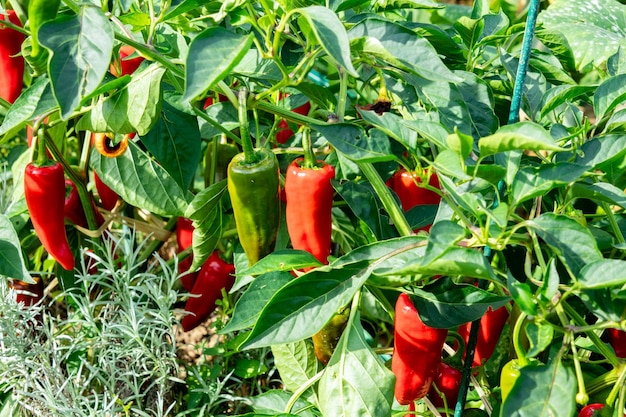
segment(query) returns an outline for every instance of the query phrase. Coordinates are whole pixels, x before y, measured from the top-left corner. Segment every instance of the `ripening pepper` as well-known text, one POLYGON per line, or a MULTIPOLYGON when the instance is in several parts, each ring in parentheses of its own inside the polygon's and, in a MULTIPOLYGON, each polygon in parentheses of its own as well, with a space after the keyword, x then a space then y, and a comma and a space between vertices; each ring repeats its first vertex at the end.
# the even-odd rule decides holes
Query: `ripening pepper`
POLYGON ((279 167, 275 154, 266 149, 259 149, 254 151, 257 161, 250 164, 245 164, 245 153, 243 152, 235 156, 231 161, 228 167, 228 189, 232 204, 239 239, 248 260, 248 265, 253 265, 259 260, 273 251, 277 237, 280 219, 279 180, 279 167))
POLYGON ((398 298, 395 308, 394 331, 394 350, 392 358, 392 370, 396 377, 395 396, 399 404, 406 405, 427 395, 433 381, 437 377, 441 361, 442 348, 448 333, 447 329, 432 328, 423 323, 413 303, 407 294, 403 293, 398 298))
MULTIPOLYGON (((448 408, 454 408, 458 397, 462 375, 461 371, 446 363, 441 363, 439 372, 434 382, 438 390, 442 393, 445 398, 445 402, 448 408)), ((429 392, 429 398, 436 407, 444 407, 444 400, 434 388, 432 385, 429 392)))
POLYGON ((350 315, 350 307, 345 307, 334 315, 330 322, 329 322, 318 332, 312 336, 312 339, 316 356, 324 365, 328 364, 346 326, 350 315))
MULTIPOLYGON (((481 319, 480 325, 473 362, 474 367, 480 366, 490 358, 494 351, 503 329, 508 319, 509 315, 507 308, 503 306, 494 311, 490 306, 485 314, 481 319)), ((471 322, 461 325, 458 332, 465 341, 467 347, 471 326, 471 322)))
POLYGON ((36 60, 42 52, 38 34, 40 27, 45 23, 56 18, 61 2, 60 0, 30 0, 28 6, 28 19, 31 32, 31 56, 33 60, 36 60))
POLYGON ((304 158, 298 158, 288 166, 285 177, 286 213, 287 228, 294 249, 307 251, 323 264, 327 264, 331 248, 332 210, 334 189, 331 183, 335 176, 335 171, 334 167, 321 161, 317 161, 320 166, 310 169, 301 167, 304 158))
POLYGON ((94 180, 97 191, 101 201, 102 207, 110 212, 117 204, 119 197, 114 191, 99 178, 98 174, 94 170, 94 180))
POLYGON ((234 283, 233 273, 235 269, 233 265, 226 262, 221 259, 217 251, 215 251, 209 257, 202 266, 190 294, 200 297, 190 297, 186 303, 185 309, 189 314, 185 315, 181 323, 185 332, 192 330, 208 318, 215 309, 216 301, 222 297, 222 289, 228 292, 234 283))
MULTIPOLYGON (((428 205, 435 205, 439 204, 441 197, 435 192, 418 185, 418 183, 422 183, 423 179, 421 174, 417 172, 410 172, 402 168, 391 177, 387 183, 392 190, 397 194, 401 202, 402 208, 405 212, 417 206, 428 205)), ((439 180, 437 174, 424 171, 424 175, 428 176, 428 185, 436 188, 440 188, 439 180)), ((426 226, 416 230, 429 230, 431 226, 426 226)))
POLYGON ((30 162, 26 167, 24 177, 24 190, 26 202, 33 226, 37 235, 48 253, 59 262, 64 269, 71 271, 74 267, 74 257, 67 238, 64 221, 65 186, 64 171, 62 165, 57 162, 52 162, 48 165, 38 166, 30 162))
MULTIPOLYGON (((65 182, 66 193, 64 205, 64 217, 74 224, 84 228, 88 228, 88 224, 85 212, 76 186, 70 179, 66 179, 65 182)), ((94 201, 90 197, 92 207, 98 227, 104 223, 104 219, 101 213, 97 209, 94 201)))
MULTIPOLYGON (((192 246, 194 229, 192 220, 184 217, 180 217, 177 219, 176 232, 176 238, 178 246, 178 254, 192 246)), ((195 282, 197 278, 197 272, 194 272, 183 275, 180 279, 184 289, 188 291, 192 291, 195 282)), ((193 253, 180 262, 178 265, 178 270, 179 274, 184 274, 189 270, 193 261, 193 253)))
POLYGON ((506 400, 506 399, 514 385, 520 375, 520 367, 519 363, 517 359, 513 359, 504 365, 501 371, 500 380, 500 384, 502 400, 506 400))
POLYGON ((626 358, 626 332, 618 329, 608 329, 609 337, 609 342, 613 348, 618 358, 626 358))
MULTIPOLYGON (((21 55, 21 46, 25 38, 23 34, 13 29, 0 25, 0 97, 12 104, 21 93, 23 85, 24 67, 24 59, 21 55)), ((22 26, 14 10, 6 10, 7 16, 0 14, 0 21, 7 20, 16 25, 22 26)))

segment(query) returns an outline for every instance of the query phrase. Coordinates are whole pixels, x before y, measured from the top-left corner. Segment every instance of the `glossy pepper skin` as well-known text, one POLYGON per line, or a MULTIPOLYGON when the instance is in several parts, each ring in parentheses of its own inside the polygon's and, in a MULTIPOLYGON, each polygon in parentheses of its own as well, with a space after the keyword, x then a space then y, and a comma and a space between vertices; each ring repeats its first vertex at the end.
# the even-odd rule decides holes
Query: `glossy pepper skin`
POLYGON ((430 327, 424 324, 410 298, 407 294, 403 293, 398 298, 395 308, 394 331, 394 350, 392 358, 392 370, 396 377, 395 396, 399 404, 406 405, 427 395, 433 381, 437 377, 441 361, 441 355, 444 343, 448 333, 448 329, 438 329, 430 327))
POLYGON ((331 246, 332 219, 331 215, 334 191, 331 181, 335 178, 335 170, 333 166, 319 161, 320 167, 311 169, 302 168, 303 158, 298 158, 288 166, 285 177, 286 213, 287 228, 294 249, 307 251, 323 264, 327 264, 331 246))
MULTIPOLYGON (((439 373, 434 382, 439 391, 444 395, 448 409, 453 409, 456 403, 460 388, 462 373, 461 371, 445 363, 441 363, 439 373)), ((444 407, 444 403, 443 399, 432 385, 429 394, 429 398, 436 407, 444 407)))
POLYGON ((274 250, 280 220, 279 179, 279 167, 276 157, 271 151, 264 149, 255 150, 258 161, 250 165, 244 162, 245 154, 241 153, 235 156, 229 164, 227 183, 240 242, 248 259, 248 264, 252 265, 274 250))
MULTIPOLYGON (((176 238, 178 246, 178 251, 179 253, 187 249, 192 246, 194 229, 191 218, 180 217, 177 219, 176 234, 176 238)), ((197 272, 193 272, 185 275, 180 278, 184 289, 188 291, 192 291, 195 282, 197 278, 197 272)), ((193 253, 181 261, 178 265, 179 274, 182 274, 188 271, 193 261, 193 253)))
POLYGON ((505 364, 501 370, 500 381, 501 393, 503 402, 508 396, 517 379, 519 378, 520 374, 520 367, 517 359, 513 359, 505 364))
POLYGON ((222 289, 228 292, 234 283, 233 273, 235 269, 233 265, 222 260, 219 256, 218 252, 213 252, 205 262, 199 271, 197 279, 191 292, 192 295, 199 295, 199 297, 190 297, 187 301, 185 308, 186 311, 193 314, 185 315, 181 323, 184 331, 190 331, 206 320, 215 309, 216 301, 222 297, 222 289))
MULTIPOLYGON (((389 180, 387 184, 399 197, 402 207, 405 212, 416 206, 427 205, 435 205, 440 203, 440 195, 435 192, 419 186, 416 184, 422 182, 422 176, 415 172, 410 172, 402 168, 395 173, 389 180)), ((433 172, 428 179, 428 184, 435 188, 441 188, 437 174, 433 172)), ((426 226, 416 230, 429 230, 431 226, 426 226)))
MULTIPOLYGON (((504 306, 493 311, 490 306, 485 314, 481 319, 476 347, 473 362, 474 367, 480 366, 492 356, 503 329, 508 319, 509 315, 508 310, 504 306)), ((458 332, 468 345, 471 322, 463 325, 459 328, 458 332)))
POLYGON ((101 202, 103 208, 109 211, 113 210, 117 203, 119 198, 117 194, 107 185, 99 178, 98 174, 94 170, 94 180, 97 192, 100 198, 101 202))
POLYGON ((578 415, 578 417, 596 417, 600 415, 600 410, 604 408, 605 406, 604 404, 598 403, 593 403, 595 404, 590 404, 582 408, 578 415))
POLYGON ((34 59, 38 58, 42 50, 39 40, 38 31, 43 24, 55 18, 59 9, 61 1, 59 0, 30 0, 28 6, 28 17, 32 40, 31 45, 31 57, 34 59))
POLYGON ((618 358, 626 358, 626 332, 618 329, 608 329, 609 337, 609 342, 613 348, 618 358))
POLYGON ((66 270, 72 270, 74 266, 74 257, 67 238, 64 222, 65 188, 64 170, 60 163, 54 161, 51 165, 37 166, 31 162, 26 166, 24 178, 24 190, 26 202, 35 231, 47 252, 66 270))
POLYGON ((144 60, 143 56, 138 56, 131 58, 127 58, 135 53, 135 49, 128 45, 121 45, 119 52, 119 61, 111 64, 110 67, 110 71, 113 75, 117 77, 125 75, 129 75, 136 71, 137 69, 144 60))
MULTIPOLYGON (((84 228, 88 227, 86 215, 75 184, 69 179, 65 179, 65 185, 66 193, 64 205, 64 217, 74 224, 84 228)), ((92 206, 98 227, 104 223, 104 219, 101 213, 97 209, 93 200, 91 200, 92 206)))
POLYGON ((317 357, 324 365, 328 364, 346 326, 350 315, 350 307, 345 307, 334 315, 330 322, 329 322, 318 332, 312 337, 315 353, 317 357))
POLYGON ((24 68, 25 68, 24 58, 20 55, 21 49, 21 45, 25 38, 23 34, 15 30, 2 25, 1 21, 7 20, 15 25, 22 26, 14 10, 7 10, 7 16, 0 14, 0 97, 12 104, 21 93, 23 85, 24 68))
POLYGON ((44 287, 43 282, 40 277, 33 277, 36 283, 32 284, 17 280, 10 280, 8 285, 16 291, 16 300, 18 303, 22 303, 26 306, 31 306, 39 302, 43 298, 44 294, 44 287))

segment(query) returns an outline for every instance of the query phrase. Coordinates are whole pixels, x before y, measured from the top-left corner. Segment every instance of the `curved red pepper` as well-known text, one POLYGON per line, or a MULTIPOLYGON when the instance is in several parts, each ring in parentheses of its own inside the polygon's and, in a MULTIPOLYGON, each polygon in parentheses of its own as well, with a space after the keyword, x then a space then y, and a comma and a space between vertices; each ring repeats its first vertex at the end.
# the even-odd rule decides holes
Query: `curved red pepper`
MULTIPOLYGON (((21 45, 25 38, 24 34, 0 24, 0 97, 12 104, 21 93, 23 85, 24 67, 25 69, 24 59, 21 54, 21 45)), ((22 26, 14 10, 7 10, 8 21, 18 26, 22 26)), ((4 15, 0 14, 0 21, 7 19, 4 15)))
POLYGON ((199 295, 199 297, 190 297, 187 301, 185 308, 186 311, 193 314, 186 314, 181 323, 184 331, 190 331, 206 320, 215 309, 216 301, 222 297, 222 289, 228 292, 234 283, 234 278, 232 274, 235 270, 234 265, 227 263, 220 258, 217 251, 211 254, 198 273, 198 276, 191 292, 192 295, 199 295))
MULTIPOLYGON (((176 238, 178 246, 178 254, 192 246, 194 228, 192 224, 192 220, 184 217, 180 217, 177 219, 176 234, 176 238)), ((184 274, 180 279, 184 289, 188 291, 192 291, 195 282, 197 278, 197 272, 184 274)), ((188 271, 193 261, 193 253, 191 255, 182 260, 178 265, 179 274, 182 274, 188 271)))
MULTIPOLYGON (((415 172, 409 172, 402 168, 391 177, 387 183, 390 187, 399 197, 402 207, 405 212, 416 206, 427 205, 438 205, 441 199, 440 195, 435 192, 420 186, 416 183, 422 183, 422 176, 415 172)), ((432 172, 428 179, 428 184, 435 188, 441 188, 437 174, 432 172)), ((431 226, 426 226, 415 230, 429 230, 431 226)))
POLYGON ((301 168, 302 158, 298 158, 289 165, 286 172, 285 183, 286 205, 286 216, 288 232, 294 249, 303 250, 309 252, 321 262, 327 265, 331 247, 332 210, 334 190, 331 181, 335 176, 334 166, 318 161, 323 166, 312 169, 301 168))
POLYGON ((609 337, 609 342, 613 348, 615 352, 617 357, 622 358, 626 358, 626 332, 618 329, 608 329, 609 337))
MULTIPOLYGON (((71 222, 76 225, 86 228, 88 227, 87 219, 75 184, 70 179, 66 179, 65 182, 66 193, 64 205, 64 216, 71 222)), ((97 225, 100 226, 104 223, 104 218, 100 212, 96 208, 95 202, 91 200, 93 210, 96 220, 97 225)))
POLYGON ((35 232, 41 241, 47 252, 60 263, 65 270, 72 270, 75 264, 74 257, 67 238, 64 221, 65 180, 63 168, 59 162, 55 162, 51 165, 37 166, 30 162, 26 167, 24 178, 24 188, 25 198, 35 232))
MULTIPOLYGON (((490 306, 485 314, 481 319, 473 363, 474 368, 480 366, 492 356, 503 329, 509 317, 509 313, 505 306, 503 306, 493 311, 490 306)), ((471 325, 471 322, 461 326, 458 331, 461 337, 464 339, 467 347, 471 325)))
POLYGON ((396 377, 395 396, 399 404, 406 405, 427 395, 433 381, 438 374, 441 361, 441 354, 448 330, 429 327, 422 322, 416 309, 408 295, 402 292, 397 300, 395 308, 394 331, 394 350, 392 358, 392 370, 396 377))
MULTIPOLYGON (((460 384, 462 375, 461 371, 445 363, 442 363, 437 377, 434 382, 437 388, 444 396, 446 400, 446 404, 448 408, 454 408, 456 403, 460 388, 460 384)), ((429 398, 436 407, 444 407, 444 403, 443 399, 432 385, 429 394, 429 398)))
POLYGON ((94 177, 96 189, 100 198, 103 208, 109 211, 113 210, 116 205, 118 201, 119 197, 112 189, 101 180, 94 170, 94 177))

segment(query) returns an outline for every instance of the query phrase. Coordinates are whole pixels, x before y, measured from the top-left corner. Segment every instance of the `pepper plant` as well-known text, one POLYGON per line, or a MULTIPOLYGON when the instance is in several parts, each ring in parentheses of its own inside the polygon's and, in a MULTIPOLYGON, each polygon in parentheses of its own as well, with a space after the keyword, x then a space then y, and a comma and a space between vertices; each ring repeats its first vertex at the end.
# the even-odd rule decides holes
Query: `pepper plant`
MULTIPOLYGON (((0 236, 3 247, 2 277, 31 283, 35 275, 60 291, 43 316, 59 309, 87 321, 101 317, 98 311, 80 309, 88 288, 37 221, 47 209, 60 243, 79 264, 87 252, 109 242, 108 232, 136 250, 136 264, 122 256, 112 268, 132 268, 141 278, 156 250, 169 256, 161 271, 179 271, 177 306, 217 307, 220 319, 214 327, 224 342, 205 351, 227 359, 258 353, 260 359, 249 373, 216 365, 209 374, 187 363, 187 375, 169 375, 180 397, 148 415, 187 415, 192 414, 346 416, 436 415, 573 416, 589 404, 602 404, 602 415, 623 416, 626 400, 626 370, 622 336, 626 330, 625 218, 626 96, 626 5, 616 0, 547 1, 477 0, 468 6, 430 0, 394 1, 122 1, 60 2, 3 0, 0 35, 17 37, 26 67, 18 98, 0 98, 0 145, 18 143, 5 158, 0 236), (33 160, 60 167, 76 188, 87 223, 63 222, 63 211, 29 206, 28 179, 33 160), (448 387, 438 376, 441 369, 429 369, 410 355, 401 356, 404 342, 410 353, 425 350, 433 365, 449 357, 467 359, 457 398, 441 400, 448 387), (235 283, 226 275, 210 293, 192 288, 195 304, 184 289, 211 259, 234 265, 235 283), (208 392, 225 388, 230 377, 257 379, 269 357, 275 380, 247 396, 243 389, 222 402, 208 392), (176 248, 175 226, 191 220, 191 246, 176 248), (447 342, 420 345, 423 334, 451 335, 447 342), (420 320, 399 319, 398 299, 420 320), (323 192, 298 179, 300 175, 318 179, 323 192), (33 148, 26 140, 29 130, 37 139, 33 148)), ((106 404, 106 413, 128 413, 136 396, 93 379, 85 383, 88 393, 124 396, 106 404)), ((37 396, 38 385, 17 389, 21 379, 0 386, 4 409, 28 411, 28 398, 37 396)), ((82 366, 98 367, 98 361, 87 354, 82 366)), ((154 299, 142 312, 164 307, 154 299)), ((61 364, 76 364, 76 357, 61 357, 61 364)), ((17 57, 0 56, 3 68, 17 57)), ((153 284, 170 294, 167 281, 153 284)), ((72 329, 62 325, 58 332, 72 336, 72 329)), ((183 328, 199 324, 188 317, 183 328)), ((145 384, 164 380, 150 375, 145 384)), ((160 325, 169 320, 159 309, 160 325)), ((9 370, 0 359, 0 374, 9 370)), ((58 333, 42 335, 53 342, 58 333)))

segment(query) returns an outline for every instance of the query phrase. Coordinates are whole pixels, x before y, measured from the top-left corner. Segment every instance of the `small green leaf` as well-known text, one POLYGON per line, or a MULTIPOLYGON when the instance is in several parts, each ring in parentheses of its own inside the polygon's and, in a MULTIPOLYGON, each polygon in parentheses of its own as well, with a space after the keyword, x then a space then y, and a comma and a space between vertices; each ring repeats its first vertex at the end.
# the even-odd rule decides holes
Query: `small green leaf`
POLYGON ((537 307, 529 284, 520 282, 507 270, 508 279, 507 282, 507 287, 513 299, 523 312, 529 316, 533 316, 537 314, 537 307))
POLYGON ((580 179, 583 174, 588 171, 589 167, 571 163, 558 163, 554 164, 545 164, 538 167, 523 167, 518 171, 512 184, 513 198, 516 203, 520 203, 529 199, 545 194, 552 189, 572 183, 580 179))
POLYGON ((472 151, 473 147, 473 140, 472 136, 464 134, 458 130, 453 134, 449 135, 446 140, 447 143, 451 150, 457 153, 464 159, 468 158, 472 151))
POLYGON ((260 275, 275 271, 289 271, 311 267, 316 267, 322 265, 315 257, 306 251, 298 250, 280 250, 272 253, 263 258, 249 268, 241 271, 237 271, 237 275, 260 275))
POLYGON ((241 378, 252 378, 262 374, 266 373, 268 369, 267 365, 261 362, 257 359, 238 358, 235 363, 235 366, 233 370, 233 374, 241 378))
POLYGON ((620 163, 626 153, 626 134, 616 133, 595 137, 587 141, 581 146, 578 154, 575 163, 601 169, 606 165, 610 165, 616 161, 620 163))
POLYGON ((297 399, 289 414, 283 412, 291 399, 292 393, 282 390, 268 390, 257 396, 247 398, 255 412, 241 416, 244 417, 319 417, 312 409, 315 406, 301 397, 297 399))
POLYGON ((21 94, 7 112, 0 126, 0 135, 15 133, 22 128, 23 124, 45 113, 49 112, 58 106, 54 98, 48 78, 44 76, 36 78, 29 88, 21 94))
POLYGON ((528 358, 534 358, 550 346, 553 339, 554 329, 552 325, 546 324, 537 324, 533 322, 529 322, 526 326, 526 333, 529 343, 529 348, 526 354, 528 358))
POLYGON ((312 343, 308 340, 302 340, 295 343, 275 345, 271 346, 274 362, 280 374, 282 383, 286 389, 293 392, 306 385, 311 378, 318 372, 319 362, 316 357, 312 343))
POLYGON ((594 107, 594 112, 598 120, 602 119, 615 109, 617 106, 622 104, 626 98, 626 74, 621 74, 605 80, 597 88, 594 95, 594 99, 593 103, 594 107))
POLYGON ((9 277, 33 284, 35 283, 28 271, 25 264, 21 249, 20 240, 9 218, 3 214, 0 214, 0 275, 3 277, 9 277))
POLYGON ((593 86, 567 85, 558 85, 547 90, 542 99, 541 117, 545 117, 549 113, 555 110, 564 103, 568 102, 572 102, 579 97, 584 96, 594 91, 595 87, 593 86))
POLYGON ((495 134, 481 138, 478 143, 481 157, 503 152, 514 150, 553 151, 557 152, 566 150, 556 144, 548 132, 541 126, 532 122, 521 122, 501 127, 495 134))
POLYGON ((370 139, 362 128, 351 124, 338 123, 327 125, 312 125, 311 127, 322 135, 334 148, 352 161, 361 162, 380 162, 394 160, 395 156, 391 153, 389 139, 386 137, 377 136, 374 141, 370 139))

